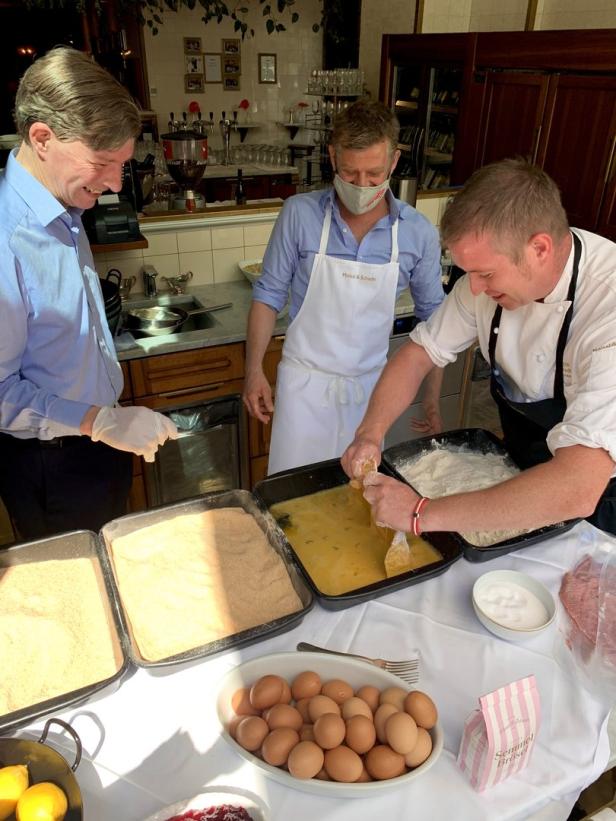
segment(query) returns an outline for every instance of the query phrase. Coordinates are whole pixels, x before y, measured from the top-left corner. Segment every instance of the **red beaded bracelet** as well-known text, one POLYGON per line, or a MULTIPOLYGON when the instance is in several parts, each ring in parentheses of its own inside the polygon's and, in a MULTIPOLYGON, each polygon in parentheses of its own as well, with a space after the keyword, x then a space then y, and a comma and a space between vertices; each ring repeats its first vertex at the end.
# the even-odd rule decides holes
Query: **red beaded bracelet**
POLYGON ((415 536, 420 536, 421 532, 419 522, 419 517, 422 510, 430 500, 429 498, 421 496, 418 500, 414 509, 411 515, 411 533, 415 536))

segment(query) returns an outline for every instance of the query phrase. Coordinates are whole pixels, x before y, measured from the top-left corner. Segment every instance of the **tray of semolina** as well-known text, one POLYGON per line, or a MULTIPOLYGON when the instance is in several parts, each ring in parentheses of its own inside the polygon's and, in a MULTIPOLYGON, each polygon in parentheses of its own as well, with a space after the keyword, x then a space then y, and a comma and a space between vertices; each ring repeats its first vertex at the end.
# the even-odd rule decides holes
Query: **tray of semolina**
POLYGON ((128 647, 113 589, 110 584, 107 558, 94 533, 87 531, 76 531, 47 539, 16 545, 0 551, 0 658, 2 662, 2 683, 0 687, 0 731, 8 732, 52 712, 61 710, 87 700, 97 693, 117 687, 129 668, 128 647))
POLYGON ((322 606, 335 611, 425 580, 443 572, 463 554, 456 540, 448 534, 432 533, 420 538, 408 536, 411 549, 411 563, 408 570, 389 578, 385 575, 384 558, 394 533, 387 528, 376 527, 371 520, 370 508, 360 492, 351 487, 338 459, 302 467, 272 475, 257 484, 253 492, 283 532, 295 559, 322 606))
POLYGON ((123 624, 129 639, 129 658, 138 667, 156 667, 177 664, 262 640, 290 629, 298 624, 313 605, 313 594, 298 570, 282 533, 261 510, 252 494, 242 489, 215 493, 119 518, 103 526, 100 536, 108 557, 123 624))

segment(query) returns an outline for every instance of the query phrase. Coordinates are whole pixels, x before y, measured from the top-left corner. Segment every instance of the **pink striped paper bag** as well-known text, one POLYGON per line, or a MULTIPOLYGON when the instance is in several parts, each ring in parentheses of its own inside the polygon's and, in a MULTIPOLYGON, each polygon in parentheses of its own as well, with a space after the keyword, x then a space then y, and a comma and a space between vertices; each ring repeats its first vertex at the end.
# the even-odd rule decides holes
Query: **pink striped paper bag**
POLYGON ((472 712, 466 721, 457 760, 458 766, 468 777, 474 789, 480 792, 512 775, 527 766, 540 724, 540 701, 534 675, 531 675, 497 689, 479 699, 480 709, 472 712))

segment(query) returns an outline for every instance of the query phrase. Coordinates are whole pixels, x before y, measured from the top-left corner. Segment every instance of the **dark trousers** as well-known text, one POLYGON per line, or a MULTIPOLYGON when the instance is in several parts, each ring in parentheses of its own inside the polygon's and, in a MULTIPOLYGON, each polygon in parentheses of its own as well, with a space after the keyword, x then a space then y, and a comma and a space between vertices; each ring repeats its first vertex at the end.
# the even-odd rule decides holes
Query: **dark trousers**
POLYGON ((17 530, 18 540, 33 540, 73 530, 84 529, 96 532, 107 522, 126 513, 126 506, 132 479, 132 454, 117 450, 84 436, 61 437, 48 443, 35 439, 21 440, 6 434, 0 434, 0 494, 17 530))

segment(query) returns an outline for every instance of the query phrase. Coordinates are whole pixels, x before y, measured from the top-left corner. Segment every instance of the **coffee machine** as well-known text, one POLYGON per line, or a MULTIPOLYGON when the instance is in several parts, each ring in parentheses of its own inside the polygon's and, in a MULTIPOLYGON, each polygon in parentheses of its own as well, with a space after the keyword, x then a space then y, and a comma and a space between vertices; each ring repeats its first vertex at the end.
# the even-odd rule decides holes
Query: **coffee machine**
MULTIPOLYGON (((161 136, 167 168, 170 175, 180 188, 180 192, 172 195, 172 208, 176 210, 186 210, 187 198, 187 191, 194 195, 194 205, 198 208, 205 208, 205 198, 195 190, 203 176, 207 165, 207 137, 195 130, 181 129, 161 136)), ((193 197, 189 196, 189 201, 192 208, 193 197)))

